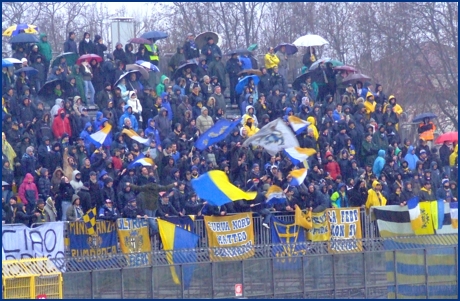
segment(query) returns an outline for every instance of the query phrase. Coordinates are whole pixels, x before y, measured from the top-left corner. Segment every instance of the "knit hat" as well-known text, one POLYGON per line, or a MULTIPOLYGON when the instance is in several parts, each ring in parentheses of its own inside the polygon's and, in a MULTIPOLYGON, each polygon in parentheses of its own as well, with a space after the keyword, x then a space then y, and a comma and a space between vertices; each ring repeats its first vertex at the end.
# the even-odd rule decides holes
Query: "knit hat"
POLYGON ((449 180, 447 179, 443 179, 442 181, 442 185, 449 184, 449 180))

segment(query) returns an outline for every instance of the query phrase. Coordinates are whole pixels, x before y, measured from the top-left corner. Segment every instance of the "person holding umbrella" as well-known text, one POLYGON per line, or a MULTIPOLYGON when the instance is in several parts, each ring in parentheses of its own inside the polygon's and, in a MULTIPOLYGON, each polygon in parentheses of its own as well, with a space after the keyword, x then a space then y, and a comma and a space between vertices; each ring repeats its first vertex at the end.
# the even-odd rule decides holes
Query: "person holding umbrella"
POLYGON ((273 68, 277 66, 279 66, 278 65, 280 61, 278 57, 274 54, 274 49, 273 47, 269 47, 268 50, 268 52, 265 56, 265 68, 266 68, 268 73, 270 74, 273 72, 273 68))
POLYGON ((302 61, 306 69, 305 71, 309 69, 312 64, 317 60, 316 56, 316 52, 314 47, 307 47, 307 50, 303 57, 302 61))
POLYGON ((418 128, 419 138, 424 140, 425 141, 433 141, 434 139, 434 133, 436 129, 436 127, 429 117, 425 117, 421 123, 420 123, 418 128))

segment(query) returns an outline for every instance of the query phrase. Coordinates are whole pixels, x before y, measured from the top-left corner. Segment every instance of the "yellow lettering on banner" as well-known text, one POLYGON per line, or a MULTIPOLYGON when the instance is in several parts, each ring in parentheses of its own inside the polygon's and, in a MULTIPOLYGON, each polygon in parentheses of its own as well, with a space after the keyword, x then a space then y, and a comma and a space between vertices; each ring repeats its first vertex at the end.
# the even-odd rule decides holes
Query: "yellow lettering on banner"
POLYGON ((328 221, 330 226, 331 232, 330 240, 328 244, 328 249, 330 253, 353 252, 358 252, 362 251, 362 243, 360 240, 362 237, 361 229, 360 210, 359 208, 334 208, 326 210, 329 218, 328 221))
POLYGON ((317 212, 317 213, 312 212, 312 229, 307 230, 307 238, 312 241, 329 241, 331 236, 329 223, 330 215, 325 215, 328 213, 325 211, 321 212, 317 212))
MULTIPOLYGON (((120 244, 120 248, 123 254, 130 254, 142 252, 151 252, 151 244, 149 236, 148 228, 148 224, 146 220, 140 219, 127 219, 123 218, 117 220, 117 232, 120 244)), ((135 263, 135 260, 131 261, 135 263)))
POLYGON ((205 216, 204 220, 208 237, 208 241, 209 247, 218 249, 211 249, 210 258, 213 261, 232 260, 236 258, 241 259, 245 259, 254 256, 254 234, 252 213, 241 213, 230 216, 205 216))

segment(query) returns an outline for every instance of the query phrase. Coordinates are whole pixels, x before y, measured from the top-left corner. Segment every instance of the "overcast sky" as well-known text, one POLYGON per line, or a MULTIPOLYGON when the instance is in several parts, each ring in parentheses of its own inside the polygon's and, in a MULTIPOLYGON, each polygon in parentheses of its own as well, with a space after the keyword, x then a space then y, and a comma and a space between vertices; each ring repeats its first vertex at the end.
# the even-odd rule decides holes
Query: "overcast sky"
MULTIPOLYGON (((128 12, 128 13, 134 11, 139 10, 139 8, 142 8, 143 4, 152 3, 150 2, 103 2, 108 5, 107 6, 110 11, 113 12, 120 8, 124 5, 126 8, 128 12)), ((171 5, 173 4, 165 2, 162 4, 171 5)), ((123 16, 126 17, 130 17, 129 15, 127 16, 123 16)))

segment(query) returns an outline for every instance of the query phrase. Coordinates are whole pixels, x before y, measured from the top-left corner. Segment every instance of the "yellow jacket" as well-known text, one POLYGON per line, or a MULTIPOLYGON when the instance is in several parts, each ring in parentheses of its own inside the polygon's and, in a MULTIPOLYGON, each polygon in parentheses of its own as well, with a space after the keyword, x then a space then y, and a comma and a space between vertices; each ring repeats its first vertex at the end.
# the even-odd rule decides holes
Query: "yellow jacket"
POLYGON ((453 167, 455 166, 455 162, 458 156, 458 144, 457 144, 454 149, 454 151, 449 157, 449 164, 452 168, 453 167))
POLYGON ((310 115, 307 119, 308 122, 310 122, 310 125, 307 127, 310 128, 313 130, 314 139, 317 141, 319 137, 319 135, 318 131, 316 127, 316 121, 315 117, 311 116, 310 115))
POLYGON ((264 61, 265 59, 265 68, 267 69, 271 69, 277 66, 278 66, 279 62, 279 58, 274 54, 267 53, 265 56, 264 61))
POLYGON ((248 138, 249 137, 253 136, 255 134, 259 131, 259 128, 256 127, 254 123, 254 119, 251 117, 246 117, 244 121, 244 127, 246 130, 248 138), (253 123, 252 124, 250 127, 245 123, 250 119, 251 119, 253 123))
POLYGON ((387 202, 386 198, 385 198, 381 192, 377 192, 375 189, 377 185, 379 182, 375 180, 374 180, 372 184, 373 188, 368 190, 368 197, 365 206, 368 209, 374 206, 385 206, 387 202))
MULTIPOLYGON (((402 108, 399 104, 395 103, 394 107, 393 108, 393 112, 397 114, 399 118, 399 114, 400 115, 404 112, 402 108)), ((388 105, 391 105, 388 103, 384 105, 383 112, 386 112, 386 109, 388 105)), ((395 99, 394 95, 390 95, 388 101, 390 102, 391 99, 395 99)))

